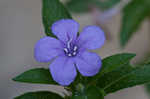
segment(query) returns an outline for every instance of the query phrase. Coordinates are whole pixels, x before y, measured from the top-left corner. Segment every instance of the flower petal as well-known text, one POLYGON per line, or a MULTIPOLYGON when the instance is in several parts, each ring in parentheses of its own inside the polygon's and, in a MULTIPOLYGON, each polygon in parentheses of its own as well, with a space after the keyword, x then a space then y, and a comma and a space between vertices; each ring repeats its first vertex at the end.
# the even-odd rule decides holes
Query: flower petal
POLYGON ((72 60, 67 57, 63 56, 59 56, 61 57, 57 57, 52 63, 49 68, 50 68, 50 71, 54 80, 61 85, 66 86, 70 84, 70 83, 74 81, 75 78, 77 73, 76 74, 76 69, 72 60))
POLYGON ((43 37, 45 38, 41 38, 35 45, 34 52, 34 56, 37 61, 42 62, 48 62, 52 59, 57 56, 64 51, 61 51, 62 47, 62 46, 59 40, 56 39, 51 37, 43 37))
POLYGON ((79 24, 75 21, 71 19, 61 19, 63 20, 56 21, 52 26, 52 31, 61 41, 66 42, 70 40, 71 39, 75 40, 76 38, 79 27, 79 24))
POLYGON ((80 73, 84 76, 93 76, 98 73, 101 67, 102 61, 101 63, 101 59, 96 53, 90 52, 84 51, 86 52, 84 52, 76 57, 75 60, 76 65, 80 73))
POLYGON ((104 43, 105 39, 105 35, 103 31, 97 26, 88 26, 84 28, 79 37, 77 41, 78 41, 78 46, 81 46, 87 49, 91 49, 89 50, 100 48, 104 43))

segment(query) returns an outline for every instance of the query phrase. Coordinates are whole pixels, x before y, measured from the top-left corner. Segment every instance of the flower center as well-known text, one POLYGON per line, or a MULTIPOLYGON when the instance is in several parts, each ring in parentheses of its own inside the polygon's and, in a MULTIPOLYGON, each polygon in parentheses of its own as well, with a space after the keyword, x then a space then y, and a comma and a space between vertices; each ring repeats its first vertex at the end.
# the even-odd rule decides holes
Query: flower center
POLYGON ((70 42, 73 40, 69 40, 67 43, 66 47, 64 49, 65 54, 70 57, 76 56, 78 49, 78 47, 70 42))

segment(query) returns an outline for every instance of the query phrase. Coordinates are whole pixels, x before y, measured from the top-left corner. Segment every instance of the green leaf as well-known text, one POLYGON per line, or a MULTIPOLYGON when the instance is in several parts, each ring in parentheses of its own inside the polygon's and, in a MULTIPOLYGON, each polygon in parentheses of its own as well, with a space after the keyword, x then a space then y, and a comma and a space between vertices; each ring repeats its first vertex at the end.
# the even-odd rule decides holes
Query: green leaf
POLYGON ((64 98, 55 93, 50 92, 46 91, 40 91, 38 92, 29 92, 15 98, 13 99, 64 99, 64 98))
POLYGON ((137 55, 130 53, 119 53, 121 54, 117 54, 104 58, 102 61, 102 68, 99 73, 95 76, 90 78, 88 78, 88 82, 93 83, 94 82, 95 84, 95 82, 99 77, 103 76, 103 75, 113 71, 114 70, 115 70, 119 69, 123 67, 124 69, 124 66, 126 66, 125 69, 126 67, 128 71, 128 68, 130 71, 130 68, 132 68, 128 65, 131 59, 137 55), (128 67, 129 66, 129 68, 128 67))
POLYGON ((150 98, 150 83, 148 84, 145 85, 145 86, 147 93, 149 96, 150 98))
POLYGON ((134 68, 130 68, 132 67, 128 64, 125 65, 121 68, 108 73, 98 79, 97 85, 101 88, 104 89, 105 93, 110 93, 118 91, 118 90, 126 88, 131 87, 138 85, 143 84, 150 82, 150 64, 149 64, 142 66, 134 68))
POLYGON ((126 45, 129 40, 141 25, 141 24, 145 18, 146 18, 150 15, 149 11, 150 13, 150 0, 132 0, 123 10, 122 27, 121 25, 120 40, 121 46, 124 47, 126 45))
POLYGON ((14 78, 13 79, 14 81, 28 83, 43 84, 56 84, 53 80, 50 74, 49 69, 39 68, 35 68, 37 69, 32 69, 25 72, 14 78))
POLYGON ((102 64, 102 68, 100 72, 102 74, 107 73, 111 71, 117 69, 115 68, 121 67, 126 64, 129 63, 132 58, 136 56, 135 54, 127 53, 120 53, 122 54, 117 54, 107 57, 102 60, 103 66, 102 64))
POLYGON ((138 64, 142 64, 140 65, 145 64, 150 64, 150 52, 149 52, 145 54, 144 58, 142 58, 138 64))
POLYGON ((45 28, 45 32, 47 36, 51 36, 54 37, 54 34, 52 34, 51 29, 52 24, 56 21, 62 19, 70 19, 72 18, 68 11, 66 9, 63 5, 63 4, 58 1, 60 0, 41 0, 43 1, 42 16, 43 20, 43 24, 45 28))
POLYGON ((110 84, 114 84, 117 82, 115 81, 119 81, 117 80, 121 78, 120 77, 124 76, 126 74, 131 71, 132 71, 133 68, 129 65, 129 63, 125 64, 121 67, 114 70, 110 72, 105 74, 97 79, 96 78, 97 82, 97 84, 96 82, 97 86, 98 86, 103 89, 104 89, 104 90, 106 94, 111 93, 106 90, 107 86, 110 86, 110 84), (103 79, 105 80, 102 80, 103 79))
POLYGON ((91 86, 87 88, 84 88, 80 91, 78 91, 74 92, 72 98, 70 99, 104 99, 103 91, 98 88, 94 86, 91 86))
POLYGON ((95 5, 102 10, 106 10, 111 8, 120 2, 122 0, 99 0, 96 2, 95 0, 95 5))
POLYGON ((96 7, 102 9, 100 10, 105 10, 111 8, 112 7, 119 2, 121 1, 119 0, 109 0, 105 1, 99 0, 69 0, 66 4, 66 5, 68 9, 69 10, 76 13, 81 13, 88 12, 92 9, 91 8, 95 6, 96 7))
POLYGON ((90 7, 89 7, 91 3, 91 0, 69 0, 66 4, 66 5, 68 9, 69 10, 73 12, 78 13, 89 12, 90 7))

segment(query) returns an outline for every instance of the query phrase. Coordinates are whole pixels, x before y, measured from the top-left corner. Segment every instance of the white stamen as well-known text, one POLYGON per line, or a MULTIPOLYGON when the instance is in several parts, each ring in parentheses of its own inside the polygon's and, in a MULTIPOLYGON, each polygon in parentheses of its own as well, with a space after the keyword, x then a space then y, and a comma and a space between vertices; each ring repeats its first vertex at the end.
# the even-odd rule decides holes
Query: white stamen
POLYGON ((72 39, 70 39, 67 43, 67 48, 71 49, 70 48, 70 46, 72 39))
POLYGON ((77 46, 74 46, 74 49, 72 50, 77 51, 77 46))
POLYGON ((64 50, 67 54, 68 53, 68 49, 66 48, 64 48, 64 50))
POLYGON ((76 55, 76 52, 73 52, 73 55, 76 55))
POLYGON ((68 56, 72 56, 69 52, 68 56))

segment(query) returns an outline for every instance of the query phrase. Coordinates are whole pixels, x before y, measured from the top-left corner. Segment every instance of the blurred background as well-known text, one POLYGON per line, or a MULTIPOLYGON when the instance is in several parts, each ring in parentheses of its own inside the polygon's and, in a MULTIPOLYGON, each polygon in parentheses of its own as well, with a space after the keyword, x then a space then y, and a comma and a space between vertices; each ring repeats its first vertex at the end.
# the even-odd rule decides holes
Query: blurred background
MULTIPOLYGON (((17 96, 23 93, 28 91, 41 90, 48 90, 59 91, 59 92, 63 91, 63 87, 62 90, 58 90, 58 88, 54 86, 36 85, 26 84, 13 82, 11 79, 17 75, 29 69, 37 67, 48 67, 48 64, 44 64, 38 63, 34 60, 33 55, 33 51, 34 45, 40 38, 44 36, 44 34, 41 16, 41 0, 0 0, 0 57, 0 95, 1 99, 13 99, 13 97, 17 96)), ((124 49, 121 48, 119 42, 119 35, 121 23, 122 14, 118 8, 113 10, 108 11, 105 13, 98 10, 98 15, 102 16, 97 19, 94 15, 95 13, 97 17, 97 10, 92 11, 87 13, 77 14, 73 14, 74 19, 78 21, 81 25, 80 32, 85 25, 94 25, 96 24, 101 26, 107 34, 107 40, 105 44, 101 49, 97 51, 102 58, 109 56, 116 53, 127 52, 136 53, 137 55, 133 61, 134 64, 144 59, 147 54, 150 50, 150 45, 149 47, 150 38, 149 40, 150 34, 149 35, 150 27, 150 19, 145 19, 141 26, 136 33, 129 42, 124 49), (98 22, 97 24, 97 20, 101 20, 98 22)), ((139 86, 130 88, 116 92, 118 93, 108 95, 105 99, 148 99, 148 96, 145 90, 144 86, 139 86)))

